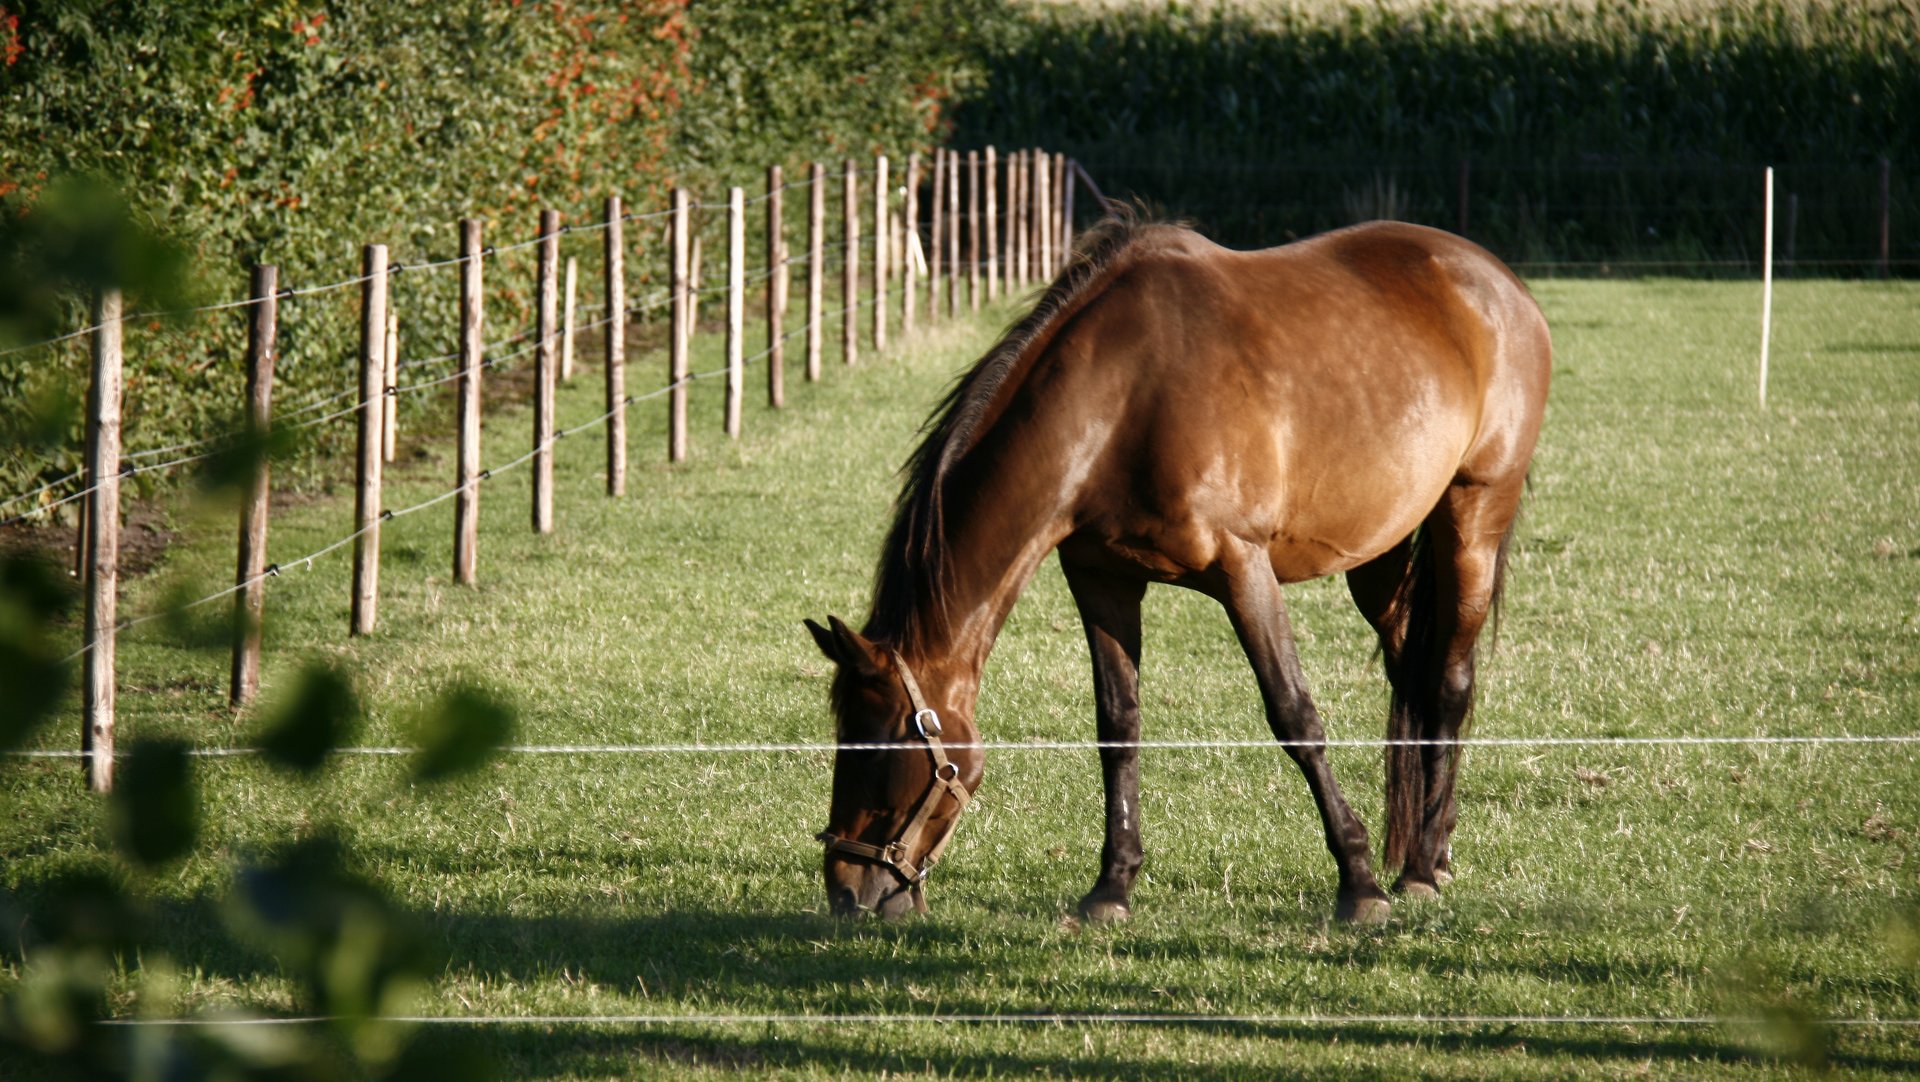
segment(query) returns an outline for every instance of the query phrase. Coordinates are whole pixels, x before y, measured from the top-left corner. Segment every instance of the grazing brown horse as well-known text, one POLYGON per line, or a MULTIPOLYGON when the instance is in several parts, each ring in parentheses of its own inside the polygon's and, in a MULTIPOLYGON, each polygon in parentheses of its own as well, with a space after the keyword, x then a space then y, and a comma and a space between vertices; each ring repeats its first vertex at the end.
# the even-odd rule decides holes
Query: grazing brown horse
POLYGON ((1400 868, 1396 891, 1429 895, 1448 880, 1458 744, 1473 701, 1476 640, 1494 605, 1548 390, 1551 346, 1546 322, 1524 286, 1492 255, 1462 238, 1414 225, 1372 222, 1262 252, 1228 251, 1183 228, 1115 220, 1095 232, 1034 308, 950 392, 909 463, 864 630, 806 623, 837 668, 831 697, 839 728, 824 868, 830 907, 839 914, 925 910, 922 885, 983 773, 974 714, 984 665, 1013 604, 1046 555, 1057 548, 1091 648, 1100 741, 1107 813, 1099 877, 1079 908, 1091 920, 1125 919, 1142 857, 1138 795, 1139 683, 1141 601, 1148 582, 1175 583, 1223 604, 1259 682, 1269 726, 1306 775, 1338 870, 1337 918, 1382 922, 1390 905, 1373 872, 1367 831, 1336 785, 1291 636, 1281 585, 1344 572, 1354 601, 1378 634, 1392 695, 1388 765, 1386 866, 1400 868))

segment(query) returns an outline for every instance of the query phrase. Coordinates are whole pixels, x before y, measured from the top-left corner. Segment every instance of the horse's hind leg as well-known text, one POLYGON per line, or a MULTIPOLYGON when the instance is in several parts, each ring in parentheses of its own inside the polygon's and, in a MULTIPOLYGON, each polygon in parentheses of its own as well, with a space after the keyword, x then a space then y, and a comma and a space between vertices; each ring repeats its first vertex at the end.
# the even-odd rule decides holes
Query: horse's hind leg
POLYGON ((1454 484, 1428 517, 1420 547, 1404 545, 1349 575, 1349 586, 1358 605, 1377 629, 1394 693, 1389 736, 1430 742, 1422 746, 1389 748, 1387 865, 1402 868, 1394 889, 1416 895, 1433 893, 1450 878, 1450 840, 1457 818, 1455 787, 1459 762, 1458 740, 1470 717, 1474 698, 1476 645, 1497 597, 1507 537, 1517 511, 1522 480, 1507 484, 1454 484))
MULTIPOLYGON (((1141 729, 1138 695, 1141 637, 1140 614, 1146 583, 1078 568, 1063 559, 1062 565, 1081 615, 1093 663, 1099 741, 1131 745, 1138 742, 1141 729)), ((1144 858, 1139 831, 1138 748, 1126 746, 1100 748, 1105 796, 1105 837, 1098 880, 1078 906, 1083 917, 1097 921, 1124 920, 1130 916, 1130 891, 1144 858)))
POLYGON ((1325 734, 1300 667, 1278 580, 1265 550, 1246 545, 1228 554, 1225 562, 1226 588, 1221 597, 1260 685, 1270 727, 1303 772, 1321 814, 1327 847, 1336 860, 1339 877, 1336 918, 1361 923, 1383 923, 1390 906, 1373 873, 1367 830, 1351 809, 1334 779, 1325 755, 1325 734))

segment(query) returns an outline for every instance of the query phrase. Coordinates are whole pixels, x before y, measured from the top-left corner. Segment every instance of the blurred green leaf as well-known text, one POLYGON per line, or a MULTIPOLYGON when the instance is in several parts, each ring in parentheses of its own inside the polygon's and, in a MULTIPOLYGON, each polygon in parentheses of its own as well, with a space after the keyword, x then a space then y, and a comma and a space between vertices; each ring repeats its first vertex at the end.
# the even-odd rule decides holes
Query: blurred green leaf
POLYGON ((58 945, 35 951, 0 1006, 0 1049, 11 1043, 44 1056, 78 1057, 100 1038, 93 1024, 106 1015, 105 992, 110 969, 110 958, 96 949, 58 945))
POLYGON ((303 445, 298 429, 287 427, 262 429, 250 424, 238 425, 236 437, 220 446, 201 465, 198 478, 203 488, 211 491, 244 494, 258 466, 264 463, 270 466, 291 459, 303 445))
POLYGON ((29 340, 65 331, 69 297, 90 298, 102 289, 117 289, 158 308, 174 308, 190 303, 187 250, 140 222, 117 184, 97 176, 75 175, 54 180, 29 207, 0 202, 0 339, 29 340))
POLYGON ((317 664, 303 670, 288 693, 269 714, 255 742, 270 762, 309 776, 324 765, 332 751, 353 736, 361 722, 361 708, 350 680, 332 668, 317 664))
POLYGON ((45 561, 17 555, 0 556, 0 701, 8 705, 0 713, 0 753, 21 746, 61 702, 70 678, 70 667, 49 634, 52 625, 65 616, 78 595, 68 577, 45 561))
POLYGON ((173 861, 189 852, 197 838, 199 810, 186 743, 170 740, 134 740, 117 770, 114 788, 110 797, 110 825, 121 854, 139 865, 152 867, 173 861))
POLYGON ((415 729, 416 752, 412 763, 413 780, 423 783, 438 782, 472 770, 487 762, 512 736, 517 718, 512 708, 486 691, 475 688, 456 688, 442 695, 420 718, 415 729))
POLYGON ((380 1062, 399 1054, 404 1030, 376 1021, 381 1014, 401 1013, 410 1007, 438 959, 414 923, 394 908, 382 890, 349 869, 338 840, 322 838, 300 842, 265 864, 240 870, 230 910, 236 930, 268 949, 300 984, 308 1008, 339 1019, 339 1028, 362 1058, 380 1062))
POLYGON ((142 914, 121 884, 100 871, 83 871, 60 877, 36 891, 25 928, 28 948, 52 945, 92 949, 108 954, 130 952, 147 930, 142 914))

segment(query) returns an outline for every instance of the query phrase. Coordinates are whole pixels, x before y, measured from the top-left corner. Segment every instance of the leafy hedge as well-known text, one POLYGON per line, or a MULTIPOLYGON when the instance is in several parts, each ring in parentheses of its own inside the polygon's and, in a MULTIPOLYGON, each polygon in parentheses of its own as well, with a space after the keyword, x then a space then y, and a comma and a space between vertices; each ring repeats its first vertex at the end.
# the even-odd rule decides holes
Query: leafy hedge
MULTIPOLYGON (((602 198, 617 191, 633 210, 657 209, 676 182, 718 201, 727 182, 757 187, 766 164, 926 147, 940 128, 942 107, 969 71, 960 49, 989 0, 802 0, 694 6, 685 0, 223 0, 0 0, 0 231, 24 223, 51 183, 76 174, 105 178, 125 193, 137 217, 190 247, 201 299, 242 296, 250 262, 274 262, 288 287, 336 281, 356 274, 363 243, 386 243, 397 262, 455 255, 457 219, 484 218, 489 244, 531 237, 539 207, 556 207, 572 223, 597 221, 602 198)), ((129 448, 169 443, 230 425, 238 407, 243 316, 232 312, 129 326, 129 448)), ((291 405, 350 385, 357 298, 347 289, 285 302, 276 401, 291 405)), ((455 276, 451 268, 395 278, 395 307, 404 314, 403 357, 452 350, 455 276)), ((85 342, 0 358, 0 415, 51 386, 80 386, 85 342)), ((525 326, 532 256, 523 250, 489 265, 489 339, 525 326)), ((56 451, 10 447, 0 466, 0 495, 65 472, 78 461, 78 419, 71 417, 56 451)), ((634 290, 644 289, 659 245, 653 231, 629 227, 634 290)), ((596 280, 598 242, 575 236, 567 247, 583 261, 583 283, 596 280)), ((86 319, 76 296, 56 322, 73 327, 86 319)), ((352 437, 340 424, 330 446, 352 437)))
POLYGON ((1881 156, 1895 163, 1897 217, 1912 222, 1920 191, 1910 178, 1920 153, 1920 9, 1903 0, 1598 0, 1516 0, 1495 4, 1328 1, 1305 4, 1032 5, 988 43, 985 80, 958 113, 959 130, 969 143, 1039 143, 1074 153, 1109 187, 1136 190, 1240 243, 1271 243, 1383 208, 1451 227, 1457 220, 1458 162, 1472 162, 1472 232, 1514 255, 1538 258, 1622 258, 1639 254, 1739 256, 1724 239, 1754 233, 1761 164, 1798 167, 1804 212, 1798 239, 1804 252, 1870 253, 1881 156))

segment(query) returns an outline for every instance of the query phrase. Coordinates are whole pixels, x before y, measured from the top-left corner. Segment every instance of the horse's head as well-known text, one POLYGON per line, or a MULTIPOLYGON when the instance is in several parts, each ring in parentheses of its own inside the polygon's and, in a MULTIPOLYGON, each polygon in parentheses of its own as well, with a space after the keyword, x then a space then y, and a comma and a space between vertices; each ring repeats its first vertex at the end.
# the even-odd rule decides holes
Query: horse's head
POLYGON ((947 747, 976 742, 972 719, 945 701, 945 688, 931 681, 924 686, 900 653, 881 647, 830 616, 828 628, 807 620, 806 624, 821 649, 839 667, 831 690, 838 737, 828 826, 818 837, 826 844, 824 873, 830 909, 839 917, 873 913, 889 919, 926 908, 923 885, 926 872, 940 856, 981 774, 981 755, 976 747, 947 747))

